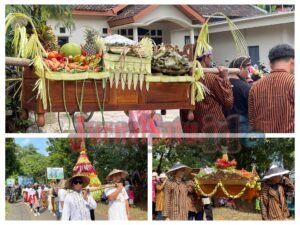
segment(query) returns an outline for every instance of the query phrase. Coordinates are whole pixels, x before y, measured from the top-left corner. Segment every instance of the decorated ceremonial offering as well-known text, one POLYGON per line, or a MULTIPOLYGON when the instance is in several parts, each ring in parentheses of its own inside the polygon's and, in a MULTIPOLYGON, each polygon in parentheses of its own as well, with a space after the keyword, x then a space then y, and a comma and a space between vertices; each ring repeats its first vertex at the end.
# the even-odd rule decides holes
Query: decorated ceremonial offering
MULTIPOLYGON (((138 42, 129 39, 123 36, 116 34, 102 38, 95 29, 88 27, 84 29, 84 43, 67 43, 61 46, 56 45, 56 39, 50 27, 43 30, 36 28, 31 17, 21 13, 11 13, 6 18, 6 31, 10 26, 14 27, 14 39, 13 43, 17 58, 6 58, 7 65, 19 65, 24 66, 21 98, 22 118, 27 120, 29 111, 34 111, 37 116, 36 122, 38 126, 45 126, 45 112, 66 112, 70 123, 70 116, 77 112, 89 112, 111 110, 140 110, 173 109, 194 109, 195 102, 204 100, 206 90, 201 81, 206 71, 220 73, 217 69, 202 68, 201 64, 195 59, 210 47, 208 41, 208 19, 201 30, 197 42, 194 60, 190 63, 186 56, 180 55, 176 46, 163 44, 156 46, 151 38, 145 37, 138 42)), ((245 43, 243 37, 234 24, 226 17, 239 50, 243 48, 245 43)))
POLYGON ((251 200, 259 196, 259 193, 261 189, 261 185, 258 181, 259 177, 254 168, 252 172, 247 171, 243 169, 240 170, 236 169, 237 162, 234 160, 229 161, 227 153, 224 153, 222 158, 217 159, 215 163, 215 167, 212 167, 201 169, 199 173, 194 177, 195 183, 195 187, 196 191, 200 196, 209 197, 215 196, 216 197, 226 197, 234 199, 241 198, 247 200, 251 200))
POLYGON ((102 192, 101 185, 101 183, 97 175, 94 167, 90 161, 89 161, 84 141, 82 141, 81 144, 81 149, 80 154, 76 163, 73 169, 73 174, 76 175, 82 175, 87 176, 90 180, 89 184, 88 185, 95 200, 98 201, 100 200, 102 192))

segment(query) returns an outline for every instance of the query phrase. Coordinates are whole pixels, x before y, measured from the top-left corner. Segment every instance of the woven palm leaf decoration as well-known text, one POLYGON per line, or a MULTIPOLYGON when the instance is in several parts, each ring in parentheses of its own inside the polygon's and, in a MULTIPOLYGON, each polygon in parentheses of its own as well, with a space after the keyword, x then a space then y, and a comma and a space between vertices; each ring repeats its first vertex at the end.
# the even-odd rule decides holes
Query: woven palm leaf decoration
POLYGON ((46 82, 45 79, 45 71, 50 71, 50 70, 43 60, 43 56, 47 55, 47 54, 38 37, 38 34, 36 29, 31 18, 24 14, 20 13, 10 13, 5 20, 5 33, 7 30, 12 25, 14 33, 13 44, 16 56, 22 58, 27 58, 32 60, 35 72, 39 77, 37 81, 33 90, 37 89, 37 99, 39 96, 42 101, 44 110, 45 109, 46 111, 47 107, 46 82), (26 28, 26 25, 29 23, 32 28, 32 34, 28 35, 26 28))
POLYGON ((199 81, 204 78, 204 74, 203 69, 199 61, 197 61, 197 57, 201 56, 204 52, 208 52, 211 48, 209 41, 209 22, 212 17, 217 16, 223 16, 227 23, 231 32, 236 46, 237 54, 245 56, 248 55, 247 45, 245 39, 243 35, 236 25, 225 15, 222 13, 218 12, 213 14, 206 20, 201 29, 197 40, 193 63, 193 72, 192 76, 195 77, 195 82, 193 83, 192 94, 192 104, 195 104, 195 101, 199 102, 203 100, 205 95, 205 89, 204 85, 199 81))
MULTIPOLYGON (((73 169, 73 175, 77 175, 78 174, 87 176, 90 180, 89 187, 92 188, 96 188, 100 186, 102 184, 101 183, 97 175, 96 171, 94 167, 90 161, 88 157, 86 147, 84 141, 82 141, 81 146, 81 151, 77 161, 73 169)), ((102 190, 98 190, 96 191, 92 191, 92 194, 96 201, 99 200, 102 193, 102 190)))

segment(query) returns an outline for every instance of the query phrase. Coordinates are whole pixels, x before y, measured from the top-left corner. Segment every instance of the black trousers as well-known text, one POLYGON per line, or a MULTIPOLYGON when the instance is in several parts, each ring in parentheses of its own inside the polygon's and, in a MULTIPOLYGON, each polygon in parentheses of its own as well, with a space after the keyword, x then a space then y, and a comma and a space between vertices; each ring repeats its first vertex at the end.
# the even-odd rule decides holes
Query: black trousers
POLYGON ((91 209, 90 212, 91 220, 95 220, 95 216, 94 209, 91 209))
POLYGON ((213 215, 212 208, 211 204, 207 204, 205 205, 204 206, 204 211, 206 218, 206 220, 213 220, 213 215))

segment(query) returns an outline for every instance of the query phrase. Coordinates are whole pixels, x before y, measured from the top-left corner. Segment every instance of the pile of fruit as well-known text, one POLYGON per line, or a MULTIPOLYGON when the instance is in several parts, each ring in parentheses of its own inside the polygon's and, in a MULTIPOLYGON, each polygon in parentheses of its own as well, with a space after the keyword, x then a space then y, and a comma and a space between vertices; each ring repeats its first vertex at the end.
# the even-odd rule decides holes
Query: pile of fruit
POLYGON ((85 31, 85 44, 80 46, 80 45, 73 43, 69 43, 65 44, 60 48, 59 52, 54 51, 48 52, 47 58, 44 59, 44 61, 47 66, 51 71, 60 72, 68 72, 75 73, 89 71, 97 72, 101 72, 103 69, 102 63, 103 49, 104 46, 103 41, 95 30, 91 28, 87 28, 85 31))
POLYGON ((201 180, 202 183, 208 181, 213 183, 217 183, 220 181, 228 183, 233 182, 231 183, 242 182, 246 182, 252 179, 256 179, 258 176, 255 170, 251 172, 244 170, 246 169, 238 170, 236 168, 237 162, 234 160, 229 161, 227 153, 226 153, 224 154, 223 154, 222 158, 216 160, 215 164, 215 168, 207 168, 200 170, 200 171, 196 176, 197 179, 201 180))
POLYGON ((217 183, 220 181, 228 183, 233 182, 231 183, 242 182, 246 182, 250 179, 248 178, 253 178, 258 175, 257 174, 250 172, 248 172, 248 170, 246 175, 242 172, 239 170, 228 171, 224 170, 218 170, 214 172, 210 173, 212 174, 201 175, 203 176, 199 175, 196 177, 202 181, 200 182, 208 181, 213 183, 217 183))
POLYGON ((236 167, 237 163, 235 160, 231 160, 231 161, 228 160, 228 156, 227 154, 223 154, 223 157, 216 160, 215 164, 216 168, 223 169, 234 169, 236 167))
POLYGON ((155 49, 155 50, 153 54, 151 67, 152 65, 152 72, 157 73, 162 73, 166 75, 183 75, 188 74, 190 69, 192 65, 189 62, 188 58, 182 56, 178 53, 178 49, 174 46, 170 45, 166 46, 162 44, 155 49))

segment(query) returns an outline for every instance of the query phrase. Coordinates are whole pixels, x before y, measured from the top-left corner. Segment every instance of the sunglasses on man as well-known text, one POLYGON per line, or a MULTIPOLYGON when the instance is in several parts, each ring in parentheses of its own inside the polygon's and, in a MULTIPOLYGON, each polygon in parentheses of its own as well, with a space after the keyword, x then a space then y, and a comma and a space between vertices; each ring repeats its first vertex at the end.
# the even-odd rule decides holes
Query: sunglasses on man
POLYGON ((72 183, 76 185, 79 184, 83 184, 82 180, 74 180, 72 183))

